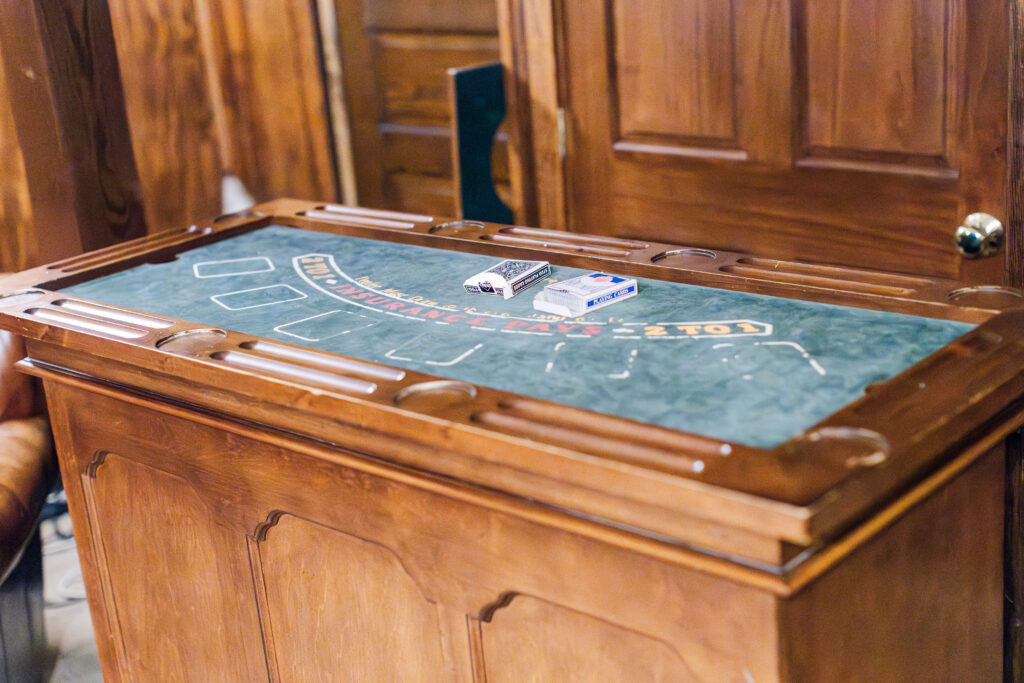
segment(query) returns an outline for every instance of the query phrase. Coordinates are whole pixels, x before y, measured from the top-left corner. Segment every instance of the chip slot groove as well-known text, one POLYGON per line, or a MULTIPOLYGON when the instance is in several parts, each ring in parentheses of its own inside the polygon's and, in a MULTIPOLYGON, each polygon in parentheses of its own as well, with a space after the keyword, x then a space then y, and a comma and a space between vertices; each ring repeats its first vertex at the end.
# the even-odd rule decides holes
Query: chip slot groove
POLYGON ((587 235, 535 228, 519 227, 499 228, 498 233, 503 234, 532 236, 537 237, 550 237, 560 241, 591 245, 618 246, 624 249, 632 249, 639 250, 649 248, 648 243, 608 236, 587 235))
POLYGON ((412 222, 400 221, 352 215, 335 214, 323 211, 317 211, 307 211, 302 214, 307 218, 340 222, 357 226, 390 228, 407 230, 415 228, 416 224, 412 222))
POLYGON ((890 296, 904 296, 913 294, 915 290, 903 287, 840 279, 816 275, 775 270, 749 265, 735 264, 723 266, 718 270, 722 272, 787 283, 826 287, 843 291, 890 296))
POLYGON ((611 437, 606 433, 583 429, 547 421, 537 421, 504 412, 484 411, 473 414, 471 419, 477 423, 499 431, 527 437, 536 441, 590 454, 609 459, 655 469, 669 473, 693 475, 704 471, 705 465, 702 460, 674 450, 664 450, 630 440, 611 437))
POLYGON ((481 240, 503 243, 552 249, 568 250, 585 254, 615 257, 624 257, 629 256, 631 252, 617 249, 576 244, 554 240, 541 240, 498 233, 489 235, 481 235, 481 240))
POLYGON ((60 299, 50 303, 54 306, 93 317, 154 329, 165 329, 173 326, 175 322, 173 321, 124 310, 104 305, 70 299, 60 299))
POLYGON ((312 351, 257 340, 240 343, 239 347, 263 355, 293 361, 328 372, 335 372, 339 371, 381 380, 394 381, 402 381, 406 375, 405 371, 401 369, 378 365, 337 356, 331 356, 312 351))
POLYGON ((209 356, 213 359, 238 368, 256 371, 276 378, 317 385, 335 391, 368 395, 373 393, 378 389, 375 383, 326 371, 237 351, 220 351, 209 356))
POLYGON ((603 415, 601 421, 595 421, 594 414, 588 411, 567 406, 550 404, 529 399, 517 398, 501 402, 500 406, 505 412, 539 422, 556 424, 573 429, 583 429, 609 438, 641 443, 649 447, 667 451, 688 450, 707 456, 722 456, 732 452, 732 445, 721 441, 607 415, 603 415))
POLYGON ((50 308, 30 308, 24 312, 34 317, 47 321, 90 332, 97 332, 125 339, 138 339, 149 334, 150 330, 112 321, 50 308))

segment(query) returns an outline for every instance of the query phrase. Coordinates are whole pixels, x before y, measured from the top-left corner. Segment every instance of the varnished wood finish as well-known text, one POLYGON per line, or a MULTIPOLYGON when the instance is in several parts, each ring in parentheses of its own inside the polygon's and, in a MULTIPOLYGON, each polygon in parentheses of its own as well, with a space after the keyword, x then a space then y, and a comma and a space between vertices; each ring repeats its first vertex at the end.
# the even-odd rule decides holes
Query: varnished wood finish
POLYGON ((1019 429, 1007 441, 1007 458, 1006 511, 1004 537, 1004 627, 1005 631, 1004 662, 1005 681, 1016 681, 1024 677, 1024 572, 1019 568, 1024 567, 1024 437, 1019 429))
POLYGON ((210 672, 233 672, 239 679, 256 680, 265 672, 263 649, 258 633, 258 616, 249 574, 249 560, 244 538, 238 538, 221 524, 211 502, 196 494, 186 477, 174 476, 113 451, 93 450, 85 454, 89 461, 74 482, 82 489, 93 530, 95 548, 102 549, 102 579, 106 587, 104 611, 116 620, 125 678, 148 680, 209 680, 210 672), (150 545, 157 538, 156 548, 141 565, 134 549, 150 545), (181 572, 182 558, 201 571, 181 572), (147 575, 143 581, 135 580, 141 570, 147 575))
MULTIPOLYGON (((389 680, 415 680, 427 672, 445 671, 445 653, 442 646, 439 606, 427 597, 392 546, 285 514, 277 515, 258 541, 258 564, 254 570, 262 572, 267 614, 263 624, 273 626, 277 671, 283 680, 302 680, 310 671, 343 672, 349 680, 378 680, 385 671, 389 680), (314 612, 293 608, 297 605, 312 605, 314 612), (334 647, 324 648, 319 643, 335 643, 334 647)), ((463 632, 462 644, 468 640, 463 632)))
POLYGON ((80 540, 85 566, 99 562, 89 592, 94 619, 117 656, 103 663, 109 681, 148 675, 194 681, 213 677, 287 680, 332 672, 346 679, 401 680, 409 675, 469 681, 480 670, 491 680, 551 679, 589 675, 643 676, 646 680, 917 680, 927 678, 986 681, 999 671, 1001 501, 982 492, 1001 488, 1002 460, 994 453, 896 522, 894 526, 804 591, 788 596, 659 558, 651 541, 631 550, 564 530, 556 512, 543 523, 523 517, 527 507, 461 502, 450 484, 430 485, 428 480, 376 467, 343 450, 306 446, 294 451, 276 437, 143 401, 106 397, 52 378, 47 388, 72 455, 62 459, 66 479, 77 482, 68 497, 74 513, 93 530, 80 540), (110 417, 107 424, 89 420, 85 405, 110 417), (193 621, 188 605, 204 604, 202 622, 193 621), (191 559, 188 573, 176 569, 183 552, 191 559), (145 633, 161 635, 157 642, 138 642, 145 633), (815 676, 834 672, 850 675, 834 679, 815 676), (251 574, 242 571, 247 546, 251 574), (840 645, 852 633, 857 648, 840 645), (152 581, 160 582, 160 596, 153 597, 152 581), (186 657, 177 649, 195 640, 186 657), (226 628, 210 627, 223 617, 226 628))
POLYGON ((211 214, 220 212, 221 164, 218 149, 218 133, 205 62, 212 57, 203 52, 197 27, 196 3, 191 0, 143 0, 114 0, 109 7, 124 86, 131 136, 126 138, 136 151, 148 220, 156 231, 187 223, 190 216, 211 214))
POLYGON ((125 87, 133 143, 139 160, 147 214, 155 231, 186 224, 194 217, 221 211, 221 175, 228 171, 238 176, 251 194, 261 200, 281 195, 315 198, 335 197, 334 169, 318 59, 318 41, 312 5, 306 2, 254 3, 177 0, 170 2, 111 2, 110 8, 125 87))
POLYGON ((1006 283, 1017 288, 1024 287, 1024 138, 1024 51, 1024 0, 1014 0, 1010 3, 1010 66, 1008 93, 1009 101, 1009 138, 1007 144, 1008 153, 1007 218, 1007 234, 1006 283))
POLYGON ((1003 667, 997 642, 1002 638, 1001 576, 999 571, 975 571, 980 567, 996 567, 1002 563, 1002 498, 998 495, 972 497, 970 490, 1001 491, 1003 483, 1003 450, 1001 446, 971 468, 954 484, 936 493, 916 509, 809 586, 794 599, 780 605, 787 677, 794 681, 913 681, 918 680, 999 681, 1003 667), (963 642, 945 627, 951 621, 960 621, 975 637, 963 642), (890 610, 903 616, 895 621, 878 620, 876 614, 890 610), (894 584, 905 582, 910 590, 894 590, 894 584))
POLYGON ((846 2, 664 2, 636 13, 627 2, 508 0, 500 4, 508 45, 502 54, 518 86, 509 92, 532 157, 519 165, 536 173, 538 214, 542 225, 567 228, 741 250, 775 257, 871 267, 979 282, 1004 283, 1020 255, 969 262, 958 257, 949 237, 967 214, 982 209, 1011 222, 1014 202, 1007 167, 1007 146, 1016 132, 1007 127, 1010 14, 1019 11, 1019 2, 846 2), (559 107, 567 109, 568 143, 565 171, 551 157, 558 145, 550 122, 559 107), (564 205, 555 188, 566 187, 564 205))
POLYGON ((420 216, 387 214, 399 227, 370 227, 381 211, 339 212, 312 202, 282 200, 234 215, 22 273, 0 281, 0 325, 28 338, 25 370, 44 379, 76 529, 105 675, 111 681, 134 677, 286 679, 328 671, 376 680, 423 675, 456 681, 546 679, 588 675, 676 680, 991 680, 1001 669, 1003 439, 1024 421, 1024 347, 1019 338, 1024 300, 1010 291, 958 294, 955 281, 760 259, 730 251, 688 261, 684 246, 487 225, 468 234, 420 216), (874 429, 888 445, 884 466, 859 463, 857 445, 811 432, 769 450, 658 428, 476 386, 473 398, 455 403, 398 399, 434 377, 413 371, 377 377, 371 393, 349 393, 346 373, 326 363, 333 356, 226 331, 188 349, 156 348, 156 342, 194 325, 150 316, 142 327, 126 321, 124 312, 48 291, 271 223, 498 256, 528 258, 683 282, 975 322, 979 327, 816 426, 874 429), (333 375, 315 386, 296 379, 303 368, 333 375), (2 296, 30 288, 27 302, 2 296), (166 594, 149 600, 153 580, 166 594), (187 573, 174 562, 191 556, 187 573), (201 621, 189 609, 204 605, 201 621))
POLYGON ((15 116, 0 112, 0 146, 3 150, 1 269, 17 270, 143 234, 189 223, 192 217, 220 212, 222 173, 235 173, 253 196, 265 199, 280 195, 335 198, 335 173, 318 59, 318 38, 312 4, 298 1, 270 5, 200 0, 115 3, 10 3, 11 36, 2 45, 4 61, 11 61, 4 87, 4 106, 13 108, 15 116), (28 187, 33 186, 33 201, 43 213, 32 216, 28 187), (36 15, 49 18, 36 31, 36 15), (96 216, 78 227, 79 215, 96 216), (23 167, 21 149, 32 150, 23 167))
POLYGON ((49 261, 53 258, 39 252, 42 246, 33 237, 31 207, 25 168, 17 135, 4 73, 0 68, 0 176, 3 180, 0 184, 0 271, 12 272, 22 270, 49 261))
POLYGON ((105 3, 85 0, 64 2, 0 2, 0 31, 6 81, 21 150, 31 150, 24 158, 34 224, 34 240, 40 246, 35 258, 48 260, 87 251, 146 233, 140 187, 130 141, 123 133, 128 125, 110 22, 105 3))
MULTIPOLYGON (((359 204, 437 215, 450 215, 453 201, 449 103, 447 97, 446 68, 496 61, 498 54, 494 4, 483 0, 421 4, 392 1, 367 4, 358 0, 336 0, 345 90, 353 147, 359 204)), ((495 151, 498 182, 507 187, 507 146, 500 140, 495 151)))
POLYGON ((566 207, 564 163, 560 150, 558 115, 560 96, 558 83, 555 48, 557 35, 554 28, 552 5, 519 0, 496 0, 502 61, 506 68, 506 89, 510 143, 510 178, 513 195, 518 199, 517 222, 555 229, 566 229, 566 207))
POLYGON ((210 32, 212 41, 204 56, 213 63, 220 96, 214 99, 215 106, 222 105, 225 131, 221 136, 222 168, 237 175, 258 201, 286 195, 315 200, 336 197, 335 174, 318 52, 319 41, 313 3, 296 0, 272 3, 197 1, 199 28, 210 32))

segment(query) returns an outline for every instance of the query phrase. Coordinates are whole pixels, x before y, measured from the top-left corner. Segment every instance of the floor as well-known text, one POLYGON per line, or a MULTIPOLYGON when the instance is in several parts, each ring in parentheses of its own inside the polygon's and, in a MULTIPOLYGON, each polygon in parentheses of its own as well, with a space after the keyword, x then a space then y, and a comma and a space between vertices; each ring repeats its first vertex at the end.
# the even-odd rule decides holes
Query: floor
POLYGON ((71 535, 71 520, 66 514, 56 519, 44 521, 41 527, 43 545, 44 607, 45 626, 48 646, 47 671, 44 680, 56 683, 98 683, 102 681, 89 612, 85 597, 74 539, 71 535))

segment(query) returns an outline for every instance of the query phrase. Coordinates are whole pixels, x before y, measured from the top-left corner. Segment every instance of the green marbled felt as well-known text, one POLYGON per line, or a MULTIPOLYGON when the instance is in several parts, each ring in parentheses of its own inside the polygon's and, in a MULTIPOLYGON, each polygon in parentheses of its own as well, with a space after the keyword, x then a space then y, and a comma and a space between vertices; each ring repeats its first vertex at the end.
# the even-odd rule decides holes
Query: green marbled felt
MULTIPOLYGON (((272 226, 182 253, 172 262, 141 266, 63 290, 76 296, 410 369, 754 446, 771 447, 795 435, 859 397, 868 384, 890 378, 971 329, 967 324, 643 279, 638 279, 639 295, 575 320, 557 320, 534 311, 531 304, 540 284, 509 300, 466 293, 461 286, 466 278, 499 262, 490 257, 272 226)), ((564 280, 586 271, 552 266, 551 279, 564 280)))

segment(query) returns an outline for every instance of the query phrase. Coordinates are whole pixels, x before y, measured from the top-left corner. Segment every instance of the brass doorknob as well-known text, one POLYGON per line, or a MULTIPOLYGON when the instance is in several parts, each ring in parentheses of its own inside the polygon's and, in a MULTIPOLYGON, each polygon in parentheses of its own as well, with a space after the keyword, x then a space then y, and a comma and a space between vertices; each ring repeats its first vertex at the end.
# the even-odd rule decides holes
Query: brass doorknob
POLYGON ((1004 228, 1002 222, 987 213, 974 213, 969 215, 955 233, 955 243, 959 252, 965 257, 970 258, 988 257, 998 252, 1004 243, 1004 228))

